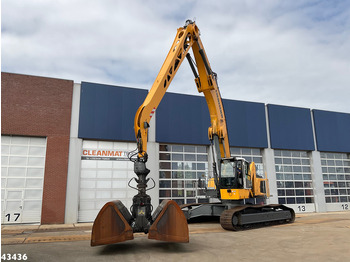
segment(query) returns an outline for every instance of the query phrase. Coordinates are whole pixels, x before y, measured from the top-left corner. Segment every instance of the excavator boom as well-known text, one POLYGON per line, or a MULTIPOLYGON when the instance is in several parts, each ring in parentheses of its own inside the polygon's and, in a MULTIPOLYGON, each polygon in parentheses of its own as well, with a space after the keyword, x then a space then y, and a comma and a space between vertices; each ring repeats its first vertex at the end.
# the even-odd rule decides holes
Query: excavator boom
POLYGON ((198 91, 203 93, 206 99, 211 119, 211 126, 208 132, 210 140, 216 133, 220 139, 220 151, 221 157, 228 157, 230 156, 228 139, 223 139, 228 137, 225 116, 221 98, 216 79, 216 74, 212 71, 200 38, 200 32, 195 22, 187 20, 185 26, 178 28, 177 33, 171 48, 146 98, 137 111, 134 122, 135 135, 137 140, 139 156, 142 158, 147 151, 147 137, 150 121, 161 101, 175 75, 186 56, 190 64, 191 68, 195 75, 195 81, 198 91), (191 47, 195 58, 197 71, 189 54, 191 47))

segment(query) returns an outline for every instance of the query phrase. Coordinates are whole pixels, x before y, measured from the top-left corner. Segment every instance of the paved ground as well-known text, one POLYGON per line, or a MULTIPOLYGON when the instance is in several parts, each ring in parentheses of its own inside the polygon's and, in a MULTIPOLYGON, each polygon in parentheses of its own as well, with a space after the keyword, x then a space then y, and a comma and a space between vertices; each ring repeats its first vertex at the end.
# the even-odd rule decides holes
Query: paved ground
POLYGON ((328 261, 350 261, 350 212, 333 212, 335 213, 311 214, 297 215, 295 223, 236 232, 224 231, 218 223, 210 222, 190 224, 190 244, 179 244, 148 240, 145 234, 135 234, 135 239, 127 242, 106 246, 90 247, 91 224, 82 224, 43 226, 2 226, 2 254, 24 254, 28 257, 27 261, 119 261, 246 261, 328 261))

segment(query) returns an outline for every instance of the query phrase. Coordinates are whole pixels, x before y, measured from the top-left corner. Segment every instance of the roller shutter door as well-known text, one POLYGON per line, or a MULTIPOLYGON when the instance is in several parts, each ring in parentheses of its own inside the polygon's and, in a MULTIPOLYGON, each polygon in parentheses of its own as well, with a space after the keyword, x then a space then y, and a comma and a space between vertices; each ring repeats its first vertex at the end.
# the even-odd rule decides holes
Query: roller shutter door
POLYGON ((314 195, 314 188, 311 170, 311 166, 309 156, 306 151, 274 150, 275 160, 275 164, 276 178, 278 197, 279 204, 282 204, 287 206, 293 208, 296 213, 315 212, 314 195))
POLYGON ((92 141, 84 140, 81 158, 80 186, 79 201, 78 222, 93 222, 102 206, 106 203, 112 200, 120 200, 129 208, 132 203, 132 197, 136 194, 134 190, 128 187, 128 181, 134 176, 133 167, 133 163, 127 159, 127 152, 134 150, 136 147, 136 143, 109 142, 101 141, 92 141))
POLYGON ((350 154, 340 153, 329 153, 321 152, 321 160, 323 180, 324 189, 325 195, 325 199, 327 211, 346 211, 350 210, 350 154))
POLYGON ((2 150, 2 160, 1 164, 2 170, 1 186, 2 212, 2 216, 1 220, 2 224, 23 223, 41 223, 41 217, 44 173, 45 167, 46 143, 46 138, 13 136, 2 136, 1 142, 2 150))

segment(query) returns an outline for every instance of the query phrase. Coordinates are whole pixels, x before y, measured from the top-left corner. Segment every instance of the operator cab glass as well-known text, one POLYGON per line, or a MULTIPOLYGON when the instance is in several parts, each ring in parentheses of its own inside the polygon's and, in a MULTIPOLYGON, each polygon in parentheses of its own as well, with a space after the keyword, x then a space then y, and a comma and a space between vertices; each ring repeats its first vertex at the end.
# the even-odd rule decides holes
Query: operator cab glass
POLYGON ((221 162, 220 187, 224 189, 251 188, 251 180, 249 172, 249 163, 243 159, 238 159, 231 158, 233 159, 222 159, 221 162))
POLYGON ((236 182, 235 183, 236 163, 233 159, 224 159, 221 161, 221 165, 220 184, 221 188, 235 188, 236 182))

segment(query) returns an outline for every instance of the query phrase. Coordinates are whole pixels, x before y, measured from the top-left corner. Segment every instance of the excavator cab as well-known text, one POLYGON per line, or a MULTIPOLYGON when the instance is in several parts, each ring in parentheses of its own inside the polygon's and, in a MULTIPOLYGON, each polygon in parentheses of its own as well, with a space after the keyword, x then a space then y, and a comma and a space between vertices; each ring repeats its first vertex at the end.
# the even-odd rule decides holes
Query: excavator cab
POLYGON ((220 161, 220 179, 219 177, 220 184, 220 188, 225 189, 238 189, 243 188, 247 189, 252 187, 252 177, 249 171, 249 166, 253 164, 248 162, 242 158, 225 158, 220 161))
POLYGON ((217 191, 220 192, 219 197, 225 200, 239 200, 263 196, 269 196, 267 184, 267 179, 260 177, 256 174, 256 169, 254 161, 250 163, 243 158, 234 157, 225 158, 219 159, 220 167, 218 171, 215 179, 217 180, 217 191))

